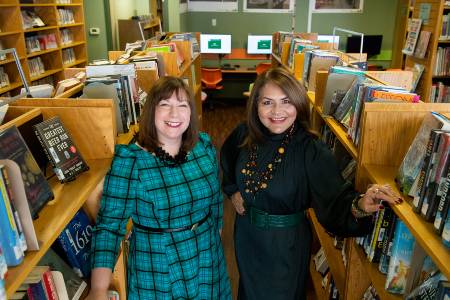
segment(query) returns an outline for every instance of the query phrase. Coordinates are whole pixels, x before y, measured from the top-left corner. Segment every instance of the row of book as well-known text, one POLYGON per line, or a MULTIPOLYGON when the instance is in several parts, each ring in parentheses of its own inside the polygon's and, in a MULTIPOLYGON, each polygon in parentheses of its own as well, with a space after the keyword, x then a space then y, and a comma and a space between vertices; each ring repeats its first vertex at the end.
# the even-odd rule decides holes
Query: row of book
POLYGON ((438 47, 438 49, 436 55, 436 60, 435 65, 433 71, 433 76, 446 76, 450 75, 450 47, 438 47))
POLYGON ((330 271, 324 249, 321 247, 317 253, 312 256, 312 260, 314 263, 315 270, 320 273, 322 277, 321 286, 327 293, 328 297, 328 300, 339 300, 339 292, 336 286, 332 275, 330 271))
POLYGON ((450 183, 450 161, 449 157, 450 147, 450 120, 442 115, 434 112, 426 115, 417 134, 407 152, 400 166, 396 179, 401 191, 405 194, 413 197, 412 206, 414 211, 418 213, 428 222, 432 222, 438 235, 442 235, 444 243, 450 245, 450 239, 445 228, 450 226, 448 222, 450 199, 449 187, 450 183))
POLYGON ((30 53, 37 52, 49 49, 54 49, 58 47, 56 40, 55 34, 51 33, 49 34, 44 34, 32 36, 29 36, 25 38, 27 53, 30 53))
POLYGON ((46 70, 43 62, 40 56, 34 58, 28 59, 28 65, 30 76, 34 77, 39 75, 45 73, 46 70))
POLYGON ((116 121, 118 133, 128 132, 131 124, 136 124, 140 115, 140 108, 139 103, 140 97, 136 77, 136 73, 134 64, 126 64, 122 65, 114 65, 86 66, 86 72, 87 78, 84 85, 82 98, 86 98, 93 99, 98 98, 102 99, 109 98, 113 99, 116 113, 116 121))
POLYGON ((72 0, 57 0, 56 3, 59 4, 68 4, 72 3, 72 0))
MULTIPOLYGON (((6 58, 6 54, 0 54, 0 61, 2 60, 6 60, 7 56, 6 58)), ((3 45, 2 41, 0 39, 0 50, 4 50, 5 48, 3 45)))
POLYGON ((59 24, 63 25, 67 24, 71 24, 75 23, 75 21, 74 14, 72 9, 62 8, 60 8, 56 11, 58 11, 59 20, 59 24))
POLYGON ((406 294, 406 299, 439 299, 432 297, 437 293, 439 281, 442 281, 441 285, 448 286, 448 280, 438 269, 429 256, 416 244, 415 239, 406 226, 395 214, 387 204, 376 213, 373 231, 368 236, 356 238, 356 241, 363 249, 369 261, 374 263, 378 263, 378 269, 381 273, 386 275, 385 289, 390 293, 399 294, 406 294), (426 297, 418 297, 418 295, 426 295, 426 297))
POLYGON ((439 37, 439 40, 449 40, 450 38, 450 13, 449 13, 442 15, 442 24, 441 33, 439 37))
POLYGON ((64 45, 68 44, 73 43, 74 39, 74 38, 73 34, 71 30, 67 28, 65 28, 60 30, 61 39, 61 43, 64 45))
POLYGON ((6 87, 10 85, 9 77, 7 73, 5 71, 3 67, 0 67, 0 88, 2 88, 6 87))
POLYGON ((400 102, 415 103, 419 102, 419 95, 409 92, 402 87, 388 86, 383 85, 374 80, 367 77, 365 72, 354 68, 334 66, 329 69, 329 73, 324 94, 322 111, 324 115, 332 116, 346 128, 349 138, 357 145, 359 144, 360 132, 360 128, 359 124, 364 103, 371 102, 400 102))
POLYGON ((450 86, 449 86, 442 82, 432 83, 432 85, 430 97, 430 102, 435 103, 450 103, 450 86))
POLYGON ((37 27, 42 27, 46 26, 46 25, 34 9, 24 9, 20 11, 22 12, 21 13, 23 25, 23 29, 25 29, 25 30, 37 27))
POLYGON ((74 63, 76 60, 76 56, 73 48, 62 49, 62 57, 63 65, 68 65, 66 64, 74 63))

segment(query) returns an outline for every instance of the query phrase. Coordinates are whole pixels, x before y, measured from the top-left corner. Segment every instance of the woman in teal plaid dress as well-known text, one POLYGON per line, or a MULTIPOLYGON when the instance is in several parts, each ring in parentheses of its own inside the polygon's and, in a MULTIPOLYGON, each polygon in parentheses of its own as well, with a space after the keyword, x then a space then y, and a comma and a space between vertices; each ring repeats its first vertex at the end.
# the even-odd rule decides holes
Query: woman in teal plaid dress
POLYGON ((117 257, 121 241, 125 234, 127 221, 131 218, 134 225, 131 237, 127 273, 128 299, 231 299, 231 292, 220 235, 222 224, 222 201, 215 150, 207 134, 197 133, 192 96, 187 86, 180 78, 164 77, 155 83, 144 106, 137 143, 126 146, 118 144, 111 168, 105 178, 99 213, 93 234, 91 254, 92 271, 90 299, 105 299, 111 276, 117 257))

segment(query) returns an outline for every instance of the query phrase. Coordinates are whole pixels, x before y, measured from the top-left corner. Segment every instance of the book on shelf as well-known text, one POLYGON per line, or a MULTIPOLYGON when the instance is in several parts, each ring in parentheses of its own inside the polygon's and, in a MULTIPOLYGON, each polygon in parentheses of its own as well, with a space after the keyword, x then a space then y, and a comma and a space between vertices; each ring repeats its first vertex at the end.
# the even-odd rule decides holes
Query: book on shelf
POLYGON ((412 19, 408 19, 408 32, 404 47, 402 51, 402 53, 406 54, 407 55, 413 55, 416 45, 418 38, 418 37, 422 23, 422 19, 418 18, 419 19, 415 19, 411 18, 412 19))
POLYGON ((444 276, 438 271, 437 271, 430 276, 432 277, 430 277, 418 286, 410 293, 404 298, 407 300, 420 300, 437 299, 438 285, 440 281, 445 280, 445 276, 444 276))
MULTIPOLYGON (((52 94, 54 93, 54 89, 53 85, 49 84, 43 84, 39 85, 29 86, 29 90, 33 98, 51 98, 52 94)), ((25 97, 26 93, 26 92, 25 88, 21 88, 21 89, 20 93, 24 95, 25 97)))
POLYGON ((406 70, 393 70, 389 71, 367 71, 366 74, 379 80, 380 80, 388 85, 392 86, 401 87, 407 91, 413 92, 413 84, 414 76, 412 71, 406 70))
POLYGON ((69 79, 62 80, 57 83, 55 90, 54 97, 58 96, 70 89, 76 86, 81 84, 80 80, 76 78, 67 78, 69 79))
POLYGON ((22 251, 25 252, 27 248, 26 238, 24 233, 22 224, 16 205, 17 200, 15 200, 15 196, 13 192, 12 185, 10 178, 8 174, 7 167, 6 165, 0 165, 0 189, 4 197, 8 198, 10 204, 18 235, 19 244, 22 251))
POLYGON ((412 254, 415 242, 414 236, 410 232, 406 226, 401 220, 397 220, 394 236, 393 245, 385 286, 386 290, 392 293, 399 294, 403 294, 406 286, 407 279, 409 275, 412 254))
MULTIPOLYGON (((6 54, 0 54, 0 61, 5 60, 6 60, 7 57, 6 54)), ((5 48, 3 45, 2 41, 0 39, 0 50, 4 50, 5 48)))
POLYGON ((444 198, 448 197, 444 191, 445 186, 447 186, 447 179, 450 175, 450 171, 448 155, 448 151, 450 144, 450 130, 449 132, 433 130, 437 136, 434 143, 431 158, 428 164, 427 171, 428 172, 425 177, 425 183, 422 188, 419 202, 422 202, 420 212, 424 219, 430 222, 433 222, 436 215, 441 196, 445 193, 444 198))
POLYGON ((39 140, 43 149, 52 165, 54 171, 61 183, 63 183, 74 180, 78 175, 90 169, 75 144, 69 133, 64 126, 57 115, 38 124, 34 125, 35 133, 39 140))
POLYGON ((47 181, 43 175, 29 148, 23 139, 16 126, 12 126, 0 132, 0 159, 8 159, 12 160, 19 165, 24 182, 25 190, 30 211, 33 217, 37 217, 39 212, 48 201, 54 198, 53 193, 47 181))
POLYGON ((6 115, 7 111, 9 107, 9 104, 4 104, 2 105, 3 102, 0 99, 0 124, 2 124, 3 120, 6 115))
MULTIPOLYGON (((429 189, 430 180, 433 167, 436 163, 436 159, 434 158, 436 155, 441 134, 446 132, 439 130, 433 129, 430 133, 426 148, 426 152, 425 153, 418 176, 415 180, 411 189, 411 194, 414 194, 413 207, 414 212, 420 212, 422 209, 425 196, 429 189)), ((425 210, 429 209, 427 205, 424 209, 425 210)))
POLYGON ((23 28, 26 30, 27 29, 38 27, 43 27, 47 25, 42 21, 42 20, 38 14, 33 10, 23 9, 21 12, 23 24, 23 28))
POLYGON ((10 184, 12 199, 11 197, 11 202, 17 212, 20 224, 22 228, 23 233, 25 237, 27 249, 34 251, 39 250, 39 245, 33 223, 33 219, 31 213, 27 199, 24 182, 23 183, 22 173, 18 164, 11 160, 0 160, 0 164, 4 165, 7 172, 8 180, 10 184))
POLYGON ((8 270, 8 269, 5 257, 1 245, 0 247, 0 280, 4 280, 6 277, 8 270))
POLYGON ((405 70, 408 70, 412 72, 413 73, 413 77, 411 90, 412 92, 415 91, 420 80, 422 75, 425 68, 424 65, 422 65, 417 63, 416 62, 412 68, 408 67, 405 68, 405 70))
POLYGON ((71 267, 50 247, 45 254, 40 260, 39 265, 49 266, 54 280, 57 293, 60 300, 74 300, 81 299, 81 296, 87 292, 87 285, 86 281, 79 277, 71 267))
POLYGON ((425 116, 419 129, 413 141, 405 155, 400 166, 395 179, 400 190, 403 194, 412 196, 413 197, 418 196, 417 184, 413 185, 418 177, 426 152, 427 143, 432 129, 450 130, 450 121, 444 116, 435 112, 431 112, 425 116))
POLYGON ((75 215, 58 237, 53 246, 56 251, 66 260, 78 276, 83 277, 88 277, 90 274, 90 244, 92 237, 92 226, 86 213, 81 208, 75 215))
POLYGON ((445 221, 449 212, 450 200, 450 178, 449 161, 450 149, 448 145, 448 135, 446 135, 445 140, 444 148, 444 152, 438 164, 438 168, 438 170, 435 179, 438 183, 436 194, 438 201, 436 211, 435 219, 433 224, 438 234, 441 234, 442 232, 445 221), (441 170, 439 169, 441 166, 446 166, 441 170))
MULTIPOLYGON (((436 295, 436 300, 446 300, 450 299, 450 282, 448 281, 441 281, 438 283, 438 287, 436 295)), ((450 4, 446 4, 446 5, 450 5, 450 4)))
MULTIPOLYGON (((7 188, 5 184, 4 180, 0 180, 0 246, 3 250, 7 265, 10 266, 14 266, 18 265, 22 262, 24 255, 24 251, 21 244, 19 233, 16 222, 14 214, 8 194, 6 190, 7 188)), ((0 164, 0 169, 4 169, 4 166, 0 164)))
POLYGON ((447 247, 450 248, 450 214, 447 214, 447 217, 444 224, 442 233, 441 235, 443 244, 447 247))
POLYGON ((420 32, 418 40, 415 51, 414 52, 414 56, 421 59, 425 57, 429 42, 431 34, 431 32, 422 30, 420 32))

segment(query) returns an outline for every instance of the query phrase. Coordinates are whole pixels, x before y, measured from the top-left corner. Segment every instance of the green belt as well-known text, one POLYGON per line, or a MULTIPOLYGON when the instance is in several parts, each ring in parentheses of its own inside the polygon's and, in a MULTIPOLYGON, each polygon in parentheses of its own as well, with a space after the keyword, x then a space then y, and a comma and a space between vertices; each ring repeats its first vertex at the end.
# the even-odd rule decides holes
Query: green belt
POLYGON ((305 215, 305 211, 301 211, 293 214, 285 215, 271 215, 264 211, 251 206, 246 208, 247 210, 251 224, 255 225, 255 226, 267 229, 272 228, 281 228, 292 227, 296 226, 305 215))

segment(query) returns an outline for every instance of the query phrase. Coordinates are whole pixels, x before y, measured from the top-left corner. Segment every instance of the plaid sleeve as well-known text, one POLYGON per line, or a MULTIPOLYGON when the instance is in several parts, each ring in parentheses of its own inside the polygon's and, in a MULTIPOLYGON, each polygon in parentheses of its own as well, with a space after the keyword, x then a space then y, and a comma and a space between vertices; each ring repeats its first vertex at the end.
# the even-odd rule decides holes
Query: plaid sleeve
POLYGON ((222 192, 220 188, 219 178, 219 169, 216 150, 211 141, 210 137, 205 133, 200 133, 200 139, 203 143, 210 158, 214 165, 215 172, 214 176, 217 181, 218 189, 217 193, 215 193, 211 203, 211 212, 216 221, 217 228, 220 229, 223 227, 223 196, 222 192))
POLYGON ((137 167, 135 166, 136 158, 133 152, 123 145, 117 145, 115 151, 115 155, 112 162, 111 168, 105 177, 101 202, 101 206, 97 216, 96 224, 93 230, 93 235, 91 247, 91 268, 101 267, 114 268, 118 255, 120 244, 126 232, 126 224, 130 217, 135 198, 136 184, 138 180, 137 167))

